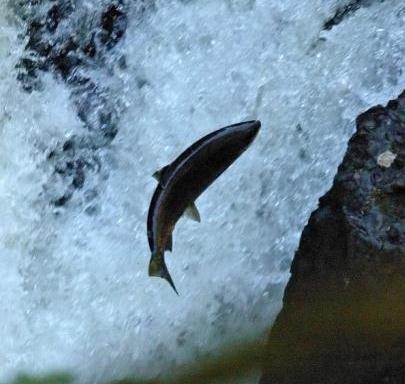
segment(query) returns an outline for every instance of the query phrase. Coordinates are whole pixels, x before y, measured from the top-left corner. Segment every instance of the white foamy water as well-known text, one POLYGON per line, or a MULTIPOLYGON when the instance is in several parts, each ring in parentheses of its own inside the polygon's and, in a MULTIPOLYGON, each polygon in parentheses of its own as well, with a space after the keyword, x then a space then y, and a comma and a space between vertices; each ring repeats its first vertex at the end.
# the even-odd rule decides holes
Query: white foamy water
MULTIPOLYGON (((23 41, 16 36, 24 29, 5 2, 0 2, 0 210, 2 217, 0 224, 0 380, 10 378, 18 372, 40 373, 58 369, 72 371, 81 382, 103 381, 132 374, 151 378, 215 350, 227 343, 263 336, 281 307, 282 293, 289 276, 289 266, 304 226, 319 197, 329 188, 359 113, 377 103, 385 103, 403 88, 405 8, 400 0, 394 0, 361 8, 329 31, 322 31, 322 25, 344 1, 217 1, 159 1, 141 22, 130 7, 126 36, 107 56, 109 71, 95 67, 85 69, 99 85, 108 84, 109 98, 121 106, 117 136, 110 145, 94 150, 100 160, 101 170, 87 175, 84 185, 64 207, 52 207, 48 195, 64 189, 64 180, 56 180, 46 154, 69 137, 83 131, 71 96, 72 88, 50 73, 41 75, 44 89, 27 94, 20 87, 14 67, 23 53, 23 41), (249 119, 260 119, 263 126, 256 140, 246 153, 196 201, 203 221, 199 224, 183 219, 175 226, 173 252, 166 255, 167 263, 180 295, 176 296, 165 281, 146 276, 150 254, 146 234, 146 214, 155 183, 151 175, 203 135, 222 126, 249 119), (126 55, 126 67, 113 66, 122 53, 126 55)), ((99 4, 95 1, 77 3, 86 8, 99 4)))

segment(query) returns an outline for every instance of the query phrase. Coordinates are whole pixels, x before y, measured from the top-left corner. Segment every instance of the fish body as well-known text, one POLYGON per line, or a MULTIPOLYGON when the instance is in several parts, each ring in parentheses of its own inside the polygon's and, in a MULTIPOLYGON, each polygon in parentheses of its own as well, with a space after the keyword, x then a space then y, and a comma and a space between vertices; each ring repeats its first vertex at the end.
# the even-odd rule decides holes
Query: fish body
POLYGON ((177 292, 166 266, 164 259, 165 250, 171 250, 172 244, 172 233, 176 223, 186 210, 199 220, 198 213, 195 207, 194 202, 204 191, 217 178, 245 151, 256 136, 260 128, 260 121, 249 121, 222 128, 209 134, 197 141, 176 158, 173 162, 158 172, 159 183, 153 195, 149 208, 147 224, 148 241, 152 255, 149 267, 149 275, 161 277, 167 280, 173 288, 177 292))

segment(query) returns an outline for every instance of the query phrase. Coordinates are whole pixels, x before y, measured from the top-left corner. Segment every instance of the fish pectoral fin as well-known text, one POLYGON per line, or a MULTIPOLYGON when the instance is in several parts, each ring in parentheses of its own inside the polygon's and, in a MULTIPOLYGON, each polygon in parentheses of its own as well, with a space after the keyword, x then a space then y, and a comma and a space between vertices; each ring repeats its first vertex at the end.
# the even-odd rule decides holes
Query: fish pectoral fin
POLYGON ((184 212, 184 215, 189 218, 197 222, 201 222, 201 220, 200 215, 196 206, 194 202, 191 202, 187 207, 184 212))
POLYGON ((169 166, 168 164, 167 166, 165 166, 153 173, 152 177, 156 179, 158 182, 162 182, 164 178, 166 173, 167 173, 169 166))
POLYGON ((170 235, 167 241, 165 248, 165 250, 172 252, 172 246, 173 242, 172 239, 172 235, 170 235))

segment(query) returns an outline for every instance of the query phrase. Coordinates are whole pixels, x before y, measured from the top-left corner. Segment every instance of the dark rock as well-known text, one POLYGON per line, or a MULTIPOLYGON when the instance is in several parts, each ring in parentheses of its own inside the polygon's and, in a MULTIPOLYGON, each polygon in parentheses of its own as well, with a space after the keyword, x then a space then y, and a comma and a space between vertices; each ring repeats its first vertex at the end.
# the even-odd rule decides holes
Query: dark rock
POLYGON ((344 5, 337 8, 334 15, 330 18, 324 22, 323 30, 330 30, 334 27, 341 23, 346 18, 353 15, 356 11, 363 7, 368 7, 377 2, 382 3, 386 0, 352 0, 344 5))
MULTIPOLYGON (((124 35, 127 28, 127 6, 123 0, 114 1, 98 14, 86 14, 84 8, 80 14, 70 0, 57 0, 51 2, 45 15, 41 10, 45 4, 31 1, 27 4, 33 9, 32 16, 24 18, 27 24, 26 33, 28 39, 26 50, 35 55, 37 64, 33 70, 32 62, 26 70, 33 77, 37 76, 36 70, 52 71, 62 76, 66 81, 77 67, 98 64, 104 64, 104 51, 110 49, 120 41, 124 35), (92 63, 83 62, 82 54, 92 61, 92 63), (64 31, 58 31, 58 26, 64 21, 64 31), (83 36, 81 41, 77 41, 73 36, 83 36), (83 32, 83 27, 88 29, 83 32)), ((18 65, 19 68, 25 68, 26 63, 24 57, 18 65)))
POLYGON ((109 6, 107 10, 102 14, 101 19, 101 24, 102 32, 100 35, 100 39, 101 43, 106 45, 109 49, 110 48, 115 45, 123 36, 127 27, 127 17, 124 11, 122 2, 118 2, 109 6))
POLYGON ((72 193, 70 190, 68 193, 67 191, 64 195, 57 199, 53 201, 52 202, 55 207, 60 207, 66 204, 69 199, 71 198, 72 193))
POLYGON ((113 49, 124 36, 128 25, 127 13, 130 6, 135 8, 141 17, 148 9, 154 9, 154 0, 138 0, 130 2, 126 0, 108 0, 100 2, 100 9, 95 11, 71 0, 52 0, 48 1, 26 0, 19 0, 19 9, 24 9, 21 17, 26 25, 27 42, 25 47, 26 55, 22 57, 17 65, 18 72, 17 77, 26 92, 41 91, 40 73, 45 71, 53 73, 67 84, 71 89, 71 98, 76 108, 77 114, 83 124, 83 132, 50 150, 46 160, 54 165, 54 171, 66 189, 63 196, 52 196, 53 188, 44 187, 50 202, 56 206, 63 206, 70 200, 75 190, 83 188, 87 172, 97 172, 100 168, 97 150, 110 144, 118 132, 119 106, 116 98, 111 97, 109 88, 90 78, 90 74, 98 67, 113 74, 115 66, 124 69, 126 65, 124 55, 118 56, 115 64, 106 56, 114 54, 113 49))
POLYGON ((89 41, 85 43, 82 49, 83 53, 87 56, 91 58, 93 58, 96 56, 97 52, 97 51, 94 35, 93 33, 89 41))
POLYGON ((59 4, 54 4, 49 10, 47 14, 46 23, 47 28, 49 32, 54 32, 63 16, 63 13, 59 4))
POLYGON ((284 294, 284 305, 271 331, 266 353, 261 384, 297 383, 304 384, 350 384, 405 383, 405 192, 398 184, 403 185, 405 178, 404 160, 405 152, 405 91, 395 100, 388 103, 387 107, 377 106, 360 115, 357 119, 357 131, 349 141, 348 150, 335 178, 332 189, 319 200, 319 208, 313 212, 304 230, 291 269, 291 277, 284 294), (377 157, 388 150, 397 156, 389 167, 378 165, 377 157))

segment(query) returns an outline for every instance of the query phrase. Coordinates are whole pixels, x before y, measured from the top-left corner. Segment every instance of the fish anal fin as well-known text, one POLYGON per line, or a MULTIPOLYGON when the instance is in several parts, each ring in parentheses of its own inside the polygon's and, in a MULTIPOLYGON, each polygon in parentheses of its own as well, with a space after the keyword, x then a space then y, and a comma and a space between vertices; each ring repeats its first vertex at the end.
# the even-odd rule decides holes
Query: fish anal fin
POLYGON ((189 218, 197 222, 201 222, 201 220, 199 212, 194 202, 193 202, 189 204, 185 210, 184 215, 189 218))
POLYGON ((173 243, 172 239, 172 235, 170 235, 167 241, 165 248, 165 250, 172 252, 172 247, 173 243))

